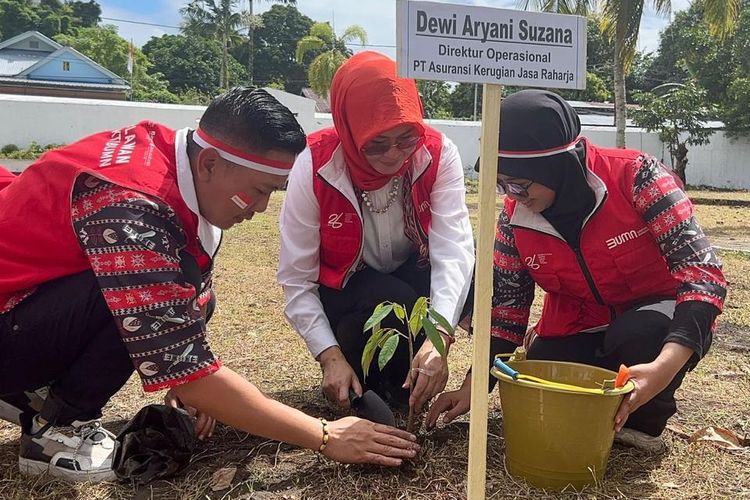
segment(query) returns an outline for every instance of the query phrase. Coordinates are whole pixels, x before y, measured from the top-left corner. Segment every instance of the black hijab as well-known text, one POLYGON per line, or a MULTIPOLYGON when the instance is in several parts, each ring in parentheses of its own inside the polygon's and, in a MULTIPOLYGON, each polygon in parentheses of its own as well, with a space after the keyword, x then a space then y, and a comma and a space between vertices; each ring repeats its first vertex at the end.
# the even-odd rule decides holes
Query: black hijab
MULTIPOLYGON (((529 158, 499 158, 498 171, 505 175, 530 180, 552 189, 556 194, 553 204, 541 213, 571 246, 577 247, 581 228, 584 219, 594 207, 596 197, 587 182, 587 174, 584 141, 579 141, 573 149, 549 156, 529 158)), ((581 130, 579 116, 562 97, 549 91, 537 90, 524 90, 511 95, 503 100, 501 110, 501 130, 499 139, 501 152, 529 153, 555 149, 573 143, 579 136, 581 130)))

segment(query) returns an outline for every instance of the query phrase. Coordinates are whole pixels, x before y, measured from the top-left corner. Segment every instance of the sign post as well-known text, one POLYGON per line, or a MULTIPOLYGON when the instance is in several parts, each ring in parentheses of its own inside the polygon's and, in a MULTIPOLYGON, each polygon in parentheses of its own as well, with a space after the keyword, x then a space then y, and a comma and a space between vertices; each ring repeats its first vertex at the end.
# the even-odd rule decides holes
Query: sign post
POLYGON ((475 279, 473 356, 472 361, 471 411, 468 474, 468 499, 485 498, 488 401, 486 380, 490 350, 490 318, 492 291, 496 177, 497 171, 502 85, 579 89, 585 88, 586 72, 586 19, 582 17, 411 0, 397 0, 397 62, 400 75, 408 78, 452 81, 483 84, 479 195, 479 214, 475 279))

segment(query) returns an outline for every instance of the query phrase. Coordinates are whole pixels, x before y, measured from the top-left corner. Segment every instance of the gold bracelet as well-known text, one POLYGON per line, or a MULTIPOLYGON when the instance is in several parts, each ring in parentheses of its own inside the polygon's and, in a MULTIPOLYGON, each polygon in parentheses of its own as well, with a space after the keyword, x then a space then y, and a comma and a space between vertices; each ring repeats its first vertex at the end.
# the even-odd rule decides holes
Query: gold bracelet
POLYGON ((322 438, 322 442, 318 450, 319 454, 323 452, 327 446, 329 439, 329 432, 327 427, 328 423, 326 419, 320 417, 320 421, 322 425, 323 434, 322 438))

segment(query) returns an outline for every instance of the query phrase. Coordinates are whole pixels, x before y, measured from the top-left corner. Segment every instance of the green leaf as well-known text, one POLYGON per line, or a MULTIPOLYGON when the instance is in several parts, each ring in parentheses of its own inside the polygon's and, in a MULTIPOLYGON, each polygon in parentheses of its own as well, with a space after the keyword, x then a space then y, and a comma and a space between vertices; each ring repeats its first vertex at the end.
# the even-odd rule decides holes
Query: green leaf
POLYGON ((442 336, 429 318, 425 317, 422 321, 422 326, 423 326, 428 339, 429 339, 442 357, 446 357, 445 345, 442 336))
POLYGON ((432 319, 436 320, 440 327, 442 327, 447 334, 453 336, 455 331, 455 328, 441 315, 433 309, 429 309, 429 315, 432 319))
POLYGON ((390 361, 394 354, 398 346, 399 342, 399 336, 392 334, 387 340, 380 351, 378 358, 378 365, 380 370, 382 371, 386 364, 390 361))
POLYGON ((383 347, 385 343, 391 335, 399 335, 403 336, 403 334, 399 331, 396 329, 391 328, 383 330, 383 334, 378 343, 378 347, 382 348, 383 347))
POLYGON ((371 335, 366 344, 363 350, 361 361, 361 365, 365 379, 369 372, 369 368, 372 363, 376 350, 382 338, 387 331, 383 330, 378 330, 371 335))
POLYGON ((416 302, 409 318, 409 331, 413 338, 416 338, 417 334, 419 333, 422 320, 426 315, 428 306, 428 299, 425 297, 419 297, 416 302))
POLYGON ((364 326, 363 331, 365 332, 373 328, 377 324, 381 322, 393 309, 393 304, 388 303, 383 303, 377 305, 371 317, 367 321, 364 326))
POLYGON ((397 318, 403 322, 405 320, 406 316, 406 312, 403 306, 399 304, 393 304, 393 309, 394 313, 397 317, 397 318))

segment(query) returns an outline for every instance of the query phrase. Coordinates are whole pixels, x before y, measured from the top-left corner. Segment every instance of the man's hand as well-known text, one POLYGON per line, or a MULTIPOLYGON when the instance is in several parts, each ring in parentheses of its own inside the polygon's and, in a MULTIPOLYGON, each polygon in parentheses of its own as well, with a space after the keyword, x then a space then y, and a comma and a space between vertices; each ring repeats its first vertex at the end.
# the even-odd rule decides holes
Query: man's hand
POLYGON ((628 416, 665 389, 684 366, 693 354, 693 349, 671 342, 664 345, 660 354, 654 362, 636 365, 629 367, 630 379, 635 385, 635 389, 625 396, 615 416, 615 432, 620 431, 626 423, 628 416))
POLYGON ((441 414, 445 412, 443 419, 444 423, 447 424, 457 417, 469 411, 471 402, 471 374, 468 373, 462 385, 458 390, 446 392, 440 395, 437 399, 431 406, 426 419, 426 426, 428 430, 434 428, 441 414))
POLYGON ((358 396, 362 396, 362 387, 355 372, 346 360, 338 346, 332 346, 321 353, 318 358, 320 364, 323 372, 323 382, 322 384, 324 393, 330 401, 338 403, 341 408, 349 408, 350 404, 349 399, 349 389, 351 388, 358 396))
MULTIPOLYGON (((416 410, 419 410, 425 403, 436 395, 443 391, 447 382, 449 373, 447 362, 438 352, 430 341, 426 340, 413 359, 412 368, 412 375, 414 386, 408 404, 416 410)), ((408 373, 406 379, 403 385, 403 389, 408 389, 411 384, 408 373)), ((448 349, 448 341, 445 342, 446 349, 448 349)))
POLYGON ((186 410, 190 416, 195 418, 194 429, 195 427, 195 434, 198 439, 203 440, 208 437, 211 437, 216 425, 216 420, 205 413, 198 411, 194 408, 183 404, 171 388, 165 395, 164 400, 164 404, 175 408, 182 408, 186 410))
POLYGON ((420 448, 416 442, 416 437, 405 431, 354 417, 345 417, 328 424, 329 440, 323 454, 329 458, 341 463, 369 463, 388 466, 400 466, 403 460, 415 457, 420 448))

